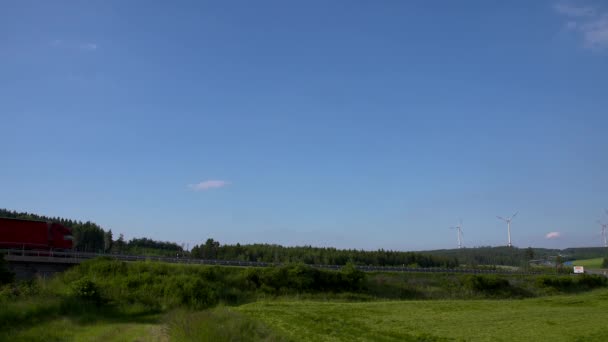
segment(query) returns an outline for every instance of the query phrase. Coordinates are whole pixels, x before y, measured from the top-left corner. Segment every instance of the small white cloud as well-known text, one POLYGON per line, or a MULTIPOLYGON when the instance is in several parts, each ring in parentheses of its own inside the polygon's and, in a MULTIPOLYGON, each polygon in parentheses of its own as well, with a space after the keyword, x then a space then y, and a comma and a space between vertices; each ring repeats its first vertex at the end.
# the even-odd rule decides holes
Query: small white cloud
POLYGON ((588 6, 574 5, 564 2, 554 5, 554 10, 567 18, 566 29, 576 32, 582 35, 585 47, 593 49, 599 49, 608 48, 608 10, 605 8, 596 8, 588 6))
POLYGON ((80 50, 87 51, 95 51, 99 49, 99 45, 93 42, 89 42, 81 43, 59 39, 55 39, 50 41, 49 40, 49 45, 54 48, 56 48, 68 51, 80 50))
POLYGON ((80 48, 87 51, 94 51, 98 49, 98 45, 94 43, 85 43, 80 45, 80 48))
POLYGON ((547 239, 559 239, 561 237, 561 233, 559 232, 550 232, 545 235, 546 240, 547 239))
POLYGON ((596 10, 592 7, 586 6, 577 6, 562 2, 563 3, 558 3, 554 5, 554 9, 559 13, 565 15, 573 17, 581 17, 592 16, 596 14, 596 10))
POLYGON ((585 41, 587 47, 595 48, 599 48, 608 47, 608 12, 600 17, 594 20, 581 24, 579 29, 583 34, 585 41))
POLYGON ((208 180, 195 184, 191 184, 187 186, 194 191, 203 191, 215 188, 221 188, 226 186, 230 184, 230 182, 221 180, 208 180))

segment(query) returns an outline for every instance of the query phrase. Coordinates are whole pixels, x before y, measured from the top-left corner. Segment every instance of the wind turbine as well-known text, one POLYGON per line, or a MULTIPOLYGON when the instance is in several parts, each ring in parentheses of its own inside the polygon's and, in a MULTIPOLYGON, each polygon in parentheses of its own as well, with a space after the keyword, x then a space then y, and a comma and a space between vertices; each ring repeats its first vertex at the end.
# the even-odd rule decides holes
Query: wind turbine
POLYGON ((455 229, 457 230, 457 234, 458 248, 461 249, 462 247, 462 243, 463 237, 462 239, 463 234, 462 227, 462 220, 460 220, 460 223, 456 226, 452 227, 448 227, 451 229, 455 229))
POLYGON ((597 223, 602 227, 602 231, 601 231, 604 242, 604 247, 608 247, 607 233, 608 225, 608 224, 605 224, 598 220, 597 223))
POLYGON ((508 247, 512 247, 511 238, 511 233, 510 228, 511 222, 518 212, 516 212, 509 218, 507 218, 507 219, 500 216, 497 216, 497 218, 506 222, 507 223, 508 231, 508 247))

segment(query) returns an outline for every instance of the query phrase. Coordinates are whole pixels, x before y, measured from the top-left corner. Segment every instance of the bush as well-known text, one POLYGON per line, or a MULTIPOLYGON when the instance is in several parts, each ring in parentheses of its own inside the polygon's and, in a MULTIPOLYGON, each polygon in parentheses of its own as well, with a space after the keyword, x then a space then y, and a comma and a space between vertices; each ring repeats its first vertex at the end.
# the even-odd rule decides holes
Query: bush
POLYGON ((100 294, 99 290, 96 284, 92 281, 86 278, 79 280, 72 284, 72 291, 74 296, 78 298, 98 304, 102 302, 102 298, 100 294))
POLYGON ((582 275, 578 276, 577 278, 577 282, 579 286, 584 287, 588 289, 592 289, 601 287, 605 287, 608 283, 608 279, 602 276, 582 274, 582 275))
POLYGON ((574 287, 575 283, 572 278, 568 277, 543 276, 537 279, 537 286, 547 288, 547 287, 563 291, 570 290, 574 287))
POLYGON ((4 255, 0 253, 0 285, 6 284, 10 283, 14 281, 15 275, 12 271, 9 270, 7 262, 4 259, 4 255))
POLYGON ((354 264, 349 262, 343 267, 341 271, 344 282, 348 290, 358 290, 362 288, 366 275, 364 272, 356 268, 354 264))
POLYGON ((495 276, 490 276, 472 275, 466 277, 464 281, 464 286, 468 288, 475 291, 482 292, 497 292, 507 290, 511 288, 509 281, 495 276))

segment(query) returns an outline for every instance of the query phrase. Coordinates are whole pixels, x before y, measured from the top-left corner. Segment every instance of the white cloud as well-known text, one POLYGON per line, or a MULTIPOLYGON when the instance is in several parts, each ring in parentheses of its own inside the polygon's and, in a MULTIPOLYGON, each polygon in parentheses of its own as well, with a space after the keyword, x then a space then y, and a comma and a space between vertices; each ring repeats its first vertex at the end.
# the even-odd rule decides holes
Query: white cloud
POLYGON ((564 2, 560 3, 554 4, 554 8, 558 13, 573 17, 582 17, 595 15, 596 11, 594 8, 587 6, 576 6, 564 2))
POLYGON ((81 43, 71 41, 67 41, 60 39, 54 39, 49 42, 49 45, 54 48, 68 50, 72 50, 95 51, 99 49, 99 45, 93 42, 89 42, 81 43))
POLYGON ((550 232, 545 235, 546 240, 547 239, 559 239, 561 237, 561 233, 559 232, 550 232))
POLYGON ((195 184, 190 184, 187 186, 191 189, 195 191, 203 191, 215 188, 219 188, 224 187, 232 183, 229 183, 231 182, 220 180, 208 180, 195 184))
POLYGON ((581 24, 579 29, 583 34, 586 46, 593 48, 597 48, 608 47, 608 13, 604 13, 602 16, 591 21, 581 24))
POLYGON ((578 23, 574 21, 569 21, 568 23, 567 21, 566 28, 567 28, 572 30, 577 28, 578 27, 578 23))
POLYGON ((80 48, 87 51, 93 51, 97 50, 98 46, 97 44, 93 43, 85 43, 80 45, 80 48))
POLYGON ((579 5, 574 5, 564 2, 554 5, 554 10, 558 13, 566 17, 567 21, 565 25, 568 30, 579 32, 582 36, 585 48, 599 49, 608 48, 608 10, 579 5))

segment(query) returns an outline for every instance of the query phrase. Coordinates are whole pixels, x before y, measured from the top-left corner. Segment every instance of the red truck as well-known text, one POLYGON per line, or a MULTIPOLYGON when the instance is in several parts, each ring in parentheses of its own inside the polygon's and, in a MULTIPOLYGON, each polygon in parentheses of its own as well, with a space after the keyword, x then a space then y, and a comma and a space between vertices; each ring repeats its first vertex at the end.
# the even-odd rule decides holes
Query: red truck
POLYGON ((9 249, 7 248, 26 249, 49 250, 64 250, 71 249, 73 245, 72 240, 72 231, 60 224, 51 222, 29 220, 6 218, 0 218, 0 248, 9 249))

